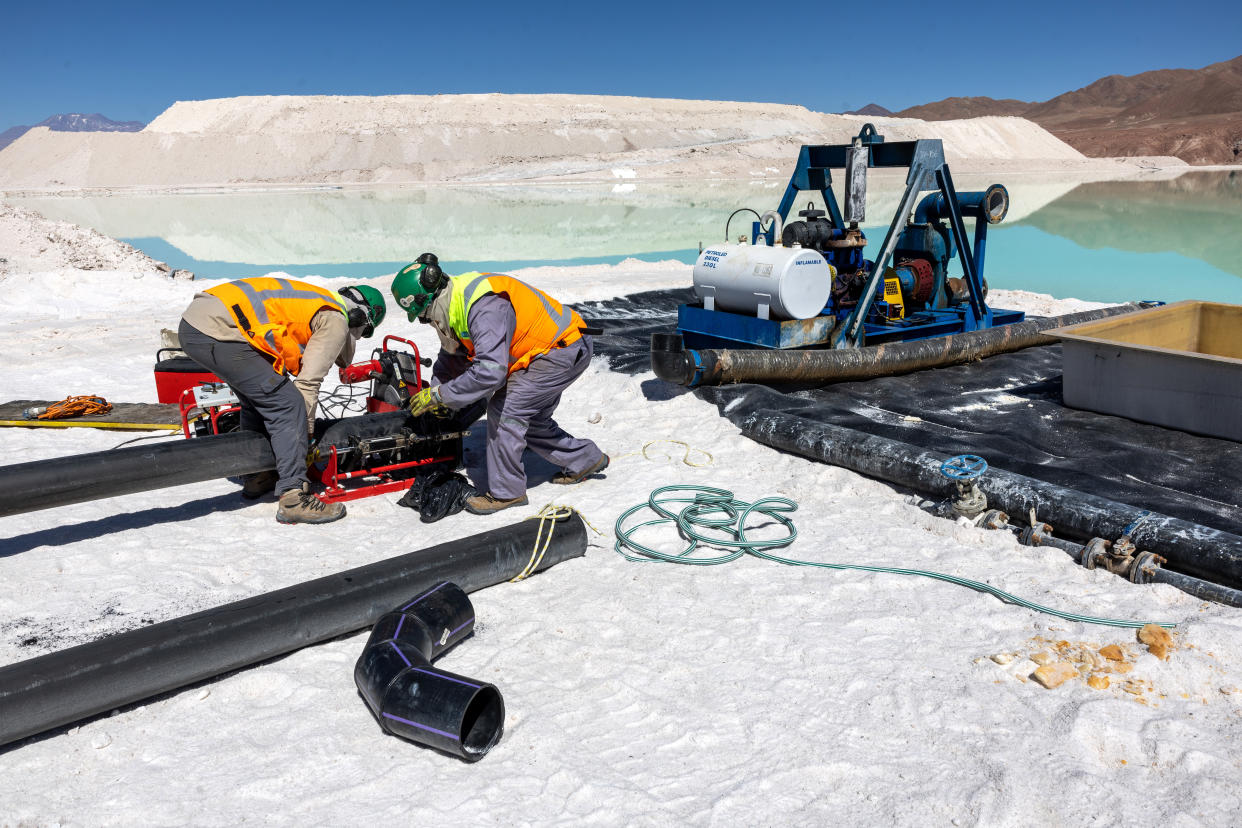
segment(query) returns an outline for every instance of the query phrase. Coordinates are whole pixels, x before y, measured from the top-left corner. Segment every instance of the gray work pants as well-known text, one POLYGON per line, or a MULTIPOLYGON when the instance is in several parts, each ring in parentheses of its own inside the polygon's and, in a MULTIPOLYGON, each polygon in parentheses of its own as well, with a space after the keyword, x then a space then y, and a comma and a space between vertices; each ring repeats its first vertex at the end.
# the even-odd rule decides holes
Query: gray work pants
POLYGON ((505 385, 491 396, 487 410, 487 460, 489 493, 500 500, 524 496, 526 489, 526 477, 522 459, 523 450, 528 447, 542 457, 572 473, 582 472, 600 460, 602 452, 592 440, 575 438, 558 426, 551 416, 561 400, 562 392, 580 376, 590 364, 593 348, 591 338, 584 336, 578 341, 535 358, 528 367, 510 375, 505 385))
POLYGON ((178 331, 182 350, 197 363, 218 376, 232 388, 240 399, 241 430, 255 431, 267 435, 276 459, 279 478, 275 491, 279 494, 307 483, 306 464, 308 449, 307 415, 303 398, 289 378, 274 371, 270 362, 249 344, 215 340, 182 320, 178 331))

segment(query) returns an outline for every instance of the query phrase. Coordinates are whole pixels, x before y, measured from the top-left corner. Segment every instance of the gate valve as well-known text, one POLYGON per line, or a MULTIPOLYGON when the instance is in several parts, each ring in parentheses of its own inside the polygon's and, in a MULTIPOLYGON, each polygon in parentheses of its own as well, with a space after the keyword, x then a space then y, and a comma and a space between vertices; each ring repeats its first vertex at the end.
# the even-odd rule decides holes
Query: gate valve
POLYGON ((942 476, 956 484, 957 497, 951 503, 953 512, 972 521, 987 509, 987 499, 975 482, 984 474, 988 467, 986 460, 976 455, 964 454, 952 457, 941 464, 939 471, 942 476))
POLYGON ((1126 577, 1134 583, 1147 583, 1151 581, 1154 571, 1167 561, 1163 557, 1150 552, 1138 550, 1129 535, 1125 535, 1112 542, 1095 537, 1084 547, 1081 562, 1084 567, 1089 569, 1102 568, 1122 577, 1126 577))

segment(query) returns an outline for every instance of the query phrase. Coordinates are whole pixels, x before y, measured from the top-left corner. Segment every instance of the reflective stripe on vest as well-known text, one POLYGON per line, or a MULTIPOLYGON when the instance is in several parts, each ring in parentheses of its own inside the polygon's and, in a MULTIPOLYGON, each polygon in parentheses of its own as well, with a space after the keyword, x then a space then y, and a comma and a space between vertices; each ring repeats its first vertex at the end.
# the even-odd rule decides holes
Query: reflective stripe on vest
POLYGON ((273 369, 278 373, 290 372, 295 375, 299 374, 303 350, 312 335, 310 324, 316 313, 326 308, 346 313, 344 303, 330 291, 302 282, 282 278, 257 277, 224 283, 204 291, 222 302, 250 344, 273 359, 273 369))
POLYGON ((454 335, 463 345, 470 356, 474 356, 474 346, 468 326, 469 310, 479 298, 491 293, 504 294, 514 307, 516 324, 509 355, 508 374, 526 367, 533 358, 580 339, 583 322, 577 312, 561 304, 538 289, 507 275, 471 272, 452 278, 449 312, 449 325, 454 335))

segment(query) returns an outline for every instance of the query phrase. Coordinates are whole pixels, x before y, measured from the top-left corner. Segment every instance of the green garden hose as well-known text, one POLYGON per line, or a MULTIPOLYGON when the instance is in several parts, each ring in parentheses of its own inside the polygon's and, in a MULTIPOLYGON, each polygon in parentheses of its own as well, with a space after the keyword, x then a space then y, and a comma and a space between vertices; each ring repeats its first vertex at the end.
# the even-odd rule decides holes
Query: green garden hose
POLYGON ((628 509, 618 519, 615 526, 615 550, 628 560, 638 562, 664 562, 695 565, 717 565, 731 562, 746 554, 787 565, 926 577, 959 585, 995 596, 1002 601, 1069 621, 1124 628, 1140 628, 1151 622, 1165 628, 1174 628, 1172 623, 1120 620, 1063 612, 1025 600, 985 583, 942 573, 913 569, 809 561, 775 555, 768 551, 787 546, 797 538, 797 530, 787 514, 797 510, 796 501, 779 497, 763 498, 752 503, 736 499, 728 490, 694 485, 671 485, 654 489, 645 502, 628 509), (639 528, 666 523, 674 523, 687 544, 680 552, 667 554, 636 542, 632 536, 639 528), (752 540, 746 536, 746 521, 753 514, 762 515, 784 526, 789 534, 774 539, 752 540), (624 522, 640 510, 649 508, 660 516, 625 529, 624 522), (694 554, 706 545, 728 550, 717 555, 694 554), (694 497, 659 497, 667 492, 694 492, 694 497), (664 507, 665 503, 687 503, 678 513, 664 507))

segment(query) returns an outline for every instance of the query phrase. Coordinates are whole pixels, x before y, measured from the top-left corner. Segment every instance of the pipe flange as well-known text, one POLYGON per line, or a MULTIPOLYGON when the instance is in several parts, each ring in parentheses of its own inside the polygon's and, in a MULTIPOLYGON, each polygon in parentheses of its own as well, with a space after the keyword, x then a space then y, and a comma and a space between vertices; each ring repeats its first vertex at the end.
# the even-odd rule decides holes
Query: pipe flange
POLYGON ((1088 569, 1094 569, 1103 565, 1110 556, 1111 543, 1103 538, 1094 537, 1084 546, 1080 562, 1082 566, 1088 569))
POLYGON ((1041 522, 1036 522, 1022 531, 1018 537, 1019 542, 1024 545, 1035 546, 1040 546, 1052 535, 1053 529, 1051 525, 1041 522))
POLYGON ((1136 584, 1144 584, 1152 582, 1155 573, 1159 568, 1164 559, 1153 553, 1144 551, 1135 555, 1129 571, 1129 580, 1136 584))
POLYGON ((993 509, 985 512, 975 519, 976 526, 992 530, 1003 529, 1008 525, 1009 517, 1005 512, 993 509))

